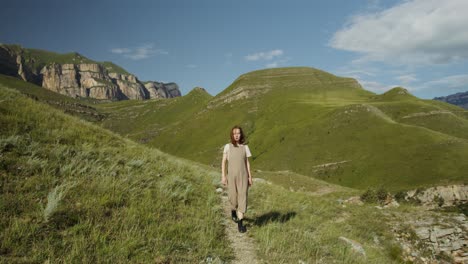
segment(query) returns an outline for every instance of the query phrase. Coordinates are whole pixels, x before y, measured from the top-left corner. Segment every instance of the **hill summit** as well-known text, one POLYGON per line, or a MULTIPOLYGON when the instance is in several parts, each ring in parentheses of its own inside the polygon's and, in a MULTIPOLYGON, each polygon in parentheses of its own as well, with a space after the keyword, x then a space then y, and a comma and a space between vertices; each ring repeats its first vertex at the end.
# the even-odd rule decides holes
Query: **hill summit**
POLYGON ((381 100, 388 101, 408 100, 414 100, 418 98, 413 95, 406 89, 402 87, 395 87, 378 96, 377 98, 381 100))

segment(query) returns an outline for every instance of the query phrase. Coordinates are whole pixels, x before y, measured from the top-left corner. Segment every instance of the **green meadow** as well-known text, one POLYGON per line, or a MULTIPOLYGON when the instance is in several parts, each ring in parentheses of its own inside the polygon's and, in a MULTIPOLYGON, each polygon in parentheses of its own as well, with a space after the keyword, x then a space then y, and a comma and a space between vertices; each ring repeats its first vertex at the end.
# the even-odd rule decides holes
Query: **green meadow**
MULTIPOLYGON (((141 101, 104 102, 65 97, 11 77, 0 76, 0 143, 1 211, 0 263, 65 263, 74 262, 97 263, 225 263, 234 260, 234 253, 226 235, 220 197, 215 191, 220 181, 221 148, 228 140, 230 126, 241 124, 247 133, 250 147, 254 155, 251 160, 255 181, 249 192, 249 207, 246 215, 247 235, 254 238, 258 258, 265 263, 404 263, 402 249, 395 237, 395 221, 400 231, 411 229, 400 221, 403 215, 419 215, 423 209, 408 203, 397 208, 377 209, 375 204, 354 205, 342 202, 350 197, 362 195, 364 189, 384 187, 391 191, 448 183, 466 183, 468 140, 465 130, 468 114, 463 109, 440 102, 418 99, 399 87, 379 96, 363 89, 353 79, 337 77, 312 68, 285 68, 258 71, 242 75, 222 93, 213 97, 199 88, 182 97, 141 101), (359 242, 366 254, 355 252, 340 236, 359 242)), ((430 253, 422 251, 421 256, 431 257, 430 253)))
MULTIPOLYGON (((2 100, 0 121, 1 129, 0 149, 1 153, 2 202, 0 209, 3 215, 0 225, 3 231, 0 245, 1 261, 7 263, 44 262, 110 262, 199 263, 209 258, 218 261, 230 261, 234 257, 225 236, 219 197, 214 191, 219 181, 218 170, 175 157, 135 143, 87 122, 64 114, 60 111, 26 97, 18 92, 1 86, 0 91, 2 100)), ((344 209, 335 200, 358 194, 357 191, 288 172, 271 172, 257 171, 254 175, 273 183, 256 182, 250 193, 250 206, 246 222, 257 243, 259 258, 265 262, 287 263, 300 261, 363 263, 394 263, 400 259, 398 249, 391 238, 387 226, 380 221, 381 213, 371 206, 344 209), (367 252, 366 258, 351 251, 348 245, 337 240, 340 235, 361 241, 367 252), (371 244, 375 236, 383 241, 378 247, 371 244), (363 216, 369 214, 377 216, 362 223, 363 216)))
POLYGON ((222 92, 214 97, 201 90, 194 90, 185 96, 166 100, 135 101, 101 104, 95 107, 109 117, 101 123, 104 127, 136 141, 158 148, 166 152, 215 167, 219 166, 222 146, 229 141, 229 129, 237 123, 244 128, 253 154, 252 163, 254 168, 273 171, 287 170, 340 185, 362 189, 383 186, 395 192, 412 188, 466 182, 467 177, 465 172, 468 168, 468 112, 462 108, 436 101, 419 99, 401 87, 397 87, 381 95, 377 95, 362 88, 354 79, 339 77, 314 68, 294 67, 261 70, 243 74, 222 92))

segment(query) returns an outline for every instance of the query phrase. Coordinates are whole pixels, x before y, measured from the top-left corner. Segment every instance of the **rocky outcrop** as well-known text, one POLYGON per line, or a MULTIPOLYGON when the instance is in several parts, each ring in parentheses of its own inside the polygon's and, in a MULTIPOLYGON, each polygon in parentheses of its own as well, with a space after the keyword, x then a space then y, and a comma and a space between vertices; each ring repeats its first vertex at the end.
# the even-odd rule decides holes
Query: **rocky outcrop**
POLYGON ((406 217, 403 221, 394 226, 393 229, 397 239, 402 246, 405 260, 414 263, 448 263, 446 262, 438 262, 441 256, 449 257, 455 263, 468 263, 468 221, 464 214, 453 215, 455 214, 438 214, 435 216, 426 215, 410 216, 406 217), (430 253, 428 257, 422 257, 422 250, 430 253), (401 228, 405 226, 410 228, 401 228))
POLYGON ((450 95, 443 97, 435 97, 434 100, 437 100, 445 102, 459 106, 463 108, 468 109, 468 91, 466 92, 462 92, 450 95))
POLYGON ((210 109, 213 108, 239 100, 251 98, 255 96, 261 95, 266 93, 271 90, 271 86, 268 84, 258 84, 260 85, 240 86, 235 88, 226 94, 218 96, 209 103, 207 107, 210 109))
POLYGON ((413 190, 406 192, 405 200, 415 200, 423 205, 431 207, 438 207, 451 206, 468 202, 468 185, 450 185, 448 186, 441 186, 433 187, 425 189, 421 189, 413 190))
POLYGON ((20 51, 19 53, 18 50, 21 50, 19 46, 9 46, 0 44, 0 73, 3 74, 20 78, 26 81, 32 82, 36 84, 40 85, 41 79, 39 72, 30 65, 35 63, 35 60, 30 58, 26 60, 20 51))
POLYGON ((149 81, 144 84, 145 88, 147 89, 149 93, 151 98, 171 98, 181 96, 181 94, 178 85, 175 83, 163 83, 159 82, 149 81))
POLYGON ((176 83, 167 83, 149 82, 145 85, 139 81, 137 77, 131 74, 125 74, 110 72, 101 64, 95 63, 77 63, 65 63, 36 63, 35 59, 29 56, 26 61, 23 55, 24 51, 20 46, 6 45, 0 45, 0 73, 17 77, 29 82, 32 82, 52 91, 72 97, 86 97, 98 99, 114 100, 135 99, 140 100, 156 98, 170 98, 182 95, 176 83))

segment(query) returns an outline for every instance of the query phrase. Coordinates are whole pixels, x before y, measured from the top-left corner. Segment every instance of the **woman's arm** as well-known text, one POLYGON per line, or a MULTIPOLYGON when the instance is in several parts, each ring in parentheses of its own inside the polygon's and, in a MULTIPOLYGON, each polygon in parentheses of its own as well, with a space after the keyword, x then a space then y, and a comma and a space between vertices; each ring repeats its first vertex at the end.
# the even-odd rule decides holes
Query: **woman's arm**
POLYGON ((223 153, 222 164, 221 166, 222 170, 222 177, 221 181, 224 186, 228 185, 227 184, 227 180, 225 172, 226 171, 225 168, 226 166, 225 165, 227 160, 227 156, 226 153, 223 153))
POLYGON ((250 186, 253 184, 252 177, 250 169, 250 165, 248 157, 246 159, 246 164, 248 176, 249 187, 250 186))

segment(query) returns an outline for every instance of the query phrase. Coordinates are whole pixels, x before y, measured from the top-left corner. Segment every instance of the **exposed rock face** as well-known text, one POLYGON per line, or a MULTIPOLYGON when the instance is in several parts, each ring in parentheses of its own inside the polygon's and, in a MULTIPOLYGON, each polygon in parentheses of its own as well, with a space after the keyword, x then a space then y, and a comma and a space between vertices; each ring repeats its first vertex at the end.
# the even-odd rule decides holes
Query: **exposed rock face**
POLYGON ((17 62, 17 57, 8 49, 4 48, 0 48, 0 72, 6 75, 14 76, 18 74, 19 72, 19 68, 17 62))
POLYGON ((21 78, 26 81, 32 82, 52 91, 72 97, 88 97, 98 99, 116 100, 133 99, 170 98, 182 95, 176 83, 168 83, 148 82, 155 85, 147 87, 133 75, 110 72, 101 64, 97 63, 71 63, 67 64, 49 63, 42 67, 40 71, 31 66, 34 64, 34 60, 25 62, 22 55, 23 49, 19 47, 11 47, 7 45, 0 45, 0 73, 9 75, 21 78))
POLYGON ((35 62, 33 59, 26 61, 23 56, 14 49, 4 45, 0 45, 0 73, 11 76, 17 77, 30 82, 40 85, 41 77, 38 71, 28 66, 29 64, 33 64, 35 62))
MULTIPOLYGON (((418 219, 407 219, 406 224, 410 225, 416 235, 419 242, 419 247, 427 248, 433 255, 432 260, 422 261, 422 263, 434 263, 436 260, 435 255, 444 254, 452 257, 455 262, 453 263, 468 263, 468 222, 466 216, 462 214, 456 215, 442 215, 442 214, 437 217, 425 217, 419 216, 418 219)), ((395 230, 397 234, 397 240, 408 248, 411 248, 408 238, 409 236, 395 230)), ((416 252, 414 248, 409 250, 416 252)), ((413 262, 415 259, 408 259, 413 262)))
POLYGON ((165 83, 149 81, 150 82, 145 83, 145 87, 148 91, 150 95, 151 98, 171 98, 176 97, 181 95, 178 85, 174 83, 165 83))
POLYGON ((454 94, 444 97, 435 97, 434 100, 437 100, 445 102, 452 104, 468 109, 468 90, 467 92, 463 92, 454 94))
POLYGON ((246 99, 255 96, 267 93, 271 90, 271 86, 268 84, 252 85, 248 87, 243 86, 239 86, 234 89, 228 93, 224 95, 218 97, 209 102, 208 108, 214 108, 224 104, 230 103, 237 100, 246 99))
POLYGON ((468 185, 451 185, 447 186, 439 186, 430 188, 423 190, 417 190, 407 191, 405 199, 409 200, 412 199, 416 199, 420 201, 422 205, 425 205, 430 207, 443 206, 450 206, 458 204, 467 203, 468 201, 468 185))

